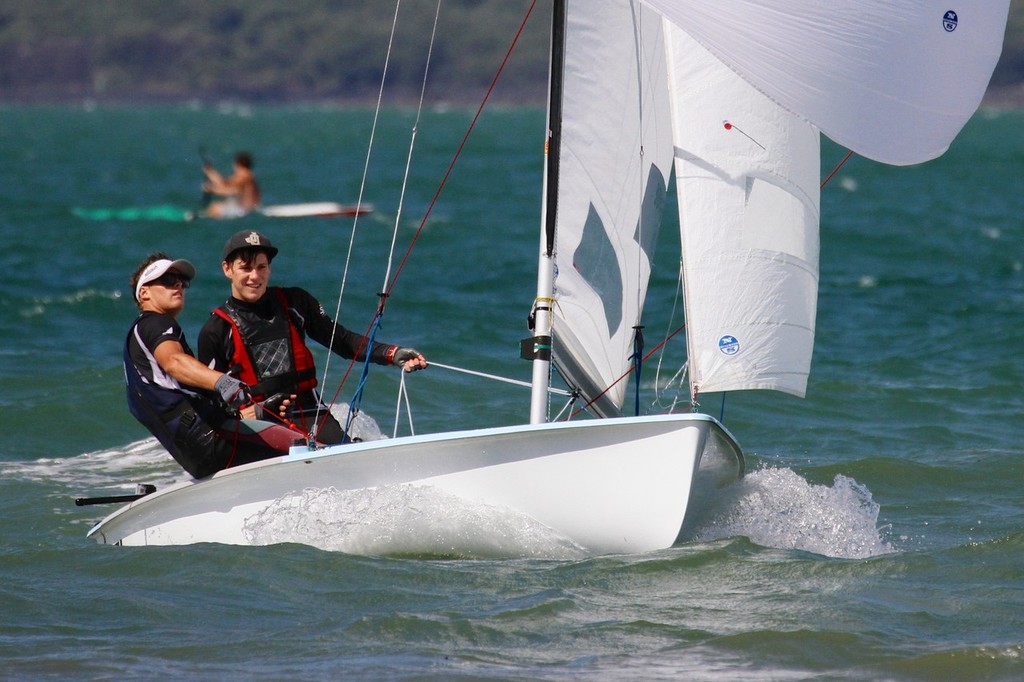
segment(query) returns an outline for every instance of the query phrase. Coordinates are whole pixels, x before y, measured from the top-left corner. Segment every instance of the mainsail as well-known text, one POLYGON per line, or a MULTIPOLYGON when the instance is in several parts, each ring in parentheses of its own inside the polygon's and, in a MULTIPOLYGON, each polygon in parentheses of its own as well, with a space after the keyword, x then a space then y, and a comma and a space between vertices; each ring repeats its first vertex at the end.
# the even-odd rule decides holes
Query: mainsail
POLYGON ((617 380, 628 372, 635 325, 639 324, 650 271, 650 256, 660 223, 671 167, 672 147, 661 18, 640 4, 611 0, 573 0, 567 3, 560 151, 558 164, 557 226, 553 361, 570 385, 579 387, 601 417, 619 413, 627 382, 617 380))

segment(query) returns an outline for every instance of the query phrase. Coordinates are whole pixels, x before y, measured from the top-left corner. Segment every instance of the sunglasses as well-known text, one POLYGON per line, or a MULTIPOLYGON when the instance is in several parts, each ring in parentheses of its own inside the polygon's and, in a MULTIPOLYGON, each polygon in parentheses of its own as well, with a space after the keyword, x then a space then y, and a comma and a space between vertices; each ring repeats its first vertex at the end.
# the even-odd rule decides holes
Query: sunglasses
POLYGON ((189 288, 191 279, 176 273, 165 273, 162 276, 147 283, 149 285, 156 284, 168 288, 174 288, 180 283, 183 289, 189 288))

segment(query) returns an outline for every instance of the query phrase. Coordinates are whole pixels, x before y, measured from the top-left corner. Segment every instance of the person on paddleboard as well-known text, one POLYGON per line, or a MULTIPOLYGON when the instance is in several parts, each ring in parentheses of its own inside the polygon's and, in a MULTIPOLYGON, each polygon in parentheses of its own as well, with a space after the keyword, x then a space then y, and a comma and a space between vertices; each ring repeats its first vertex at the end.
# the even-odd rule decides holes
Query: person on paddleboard
POLYGON ((200 331, 198 345, 198 359, 215 370, 234 374, 249 385, 255 400, 263 401, 264 409, 275 414, 283 410, 288 419, 316 435, 316 441, 327 444, 343 443, 349 440, 341 425, 320 400, 313 357, 305 342, 306 336, 346 359, 365 360, 368 347, 370 360, 376 364, 401 366, 408 373, 427 367, 425 356, 415 349, 375 342, 347 329, 330 318, 319 301, 304 289, 296 287, 270 287, 271 262, 278 252, 265 235, 252 230, 243 230, 230 237, 222 251, 222 271, 231 284, 231 297, 213 312, 200 331))
POLYGON ((258 208, 261 202, 261 194, 253 169, 253 160, 249 153, 242 151, 235 155, 232 175, 226 178, 209 163, 204 163, 203 171, 208 181, 202 185, 203 190, 214 195, 226 197, 221 201, 216 201, 209 204, 204 211, 205 216, 216 218, 234 218, 241 217, 258 208))
POLYGON ((131 412, 160 442, 189 474, 199 479, 226 468, 283 454, 303 435, 282 425, 251 419, 257 413, 252 407, 244 408, 240 417, 236 410, 252 404, 249 387, 236 378, 202 364, 194 356, 176 319, 184 308, 186 291, 195 275, 195 267, 186 260, 174 260, 163 253, 154 253, 144 260, 129 279, 140 312, 128 332, 124 349, 124 367, 128 404, 131 412))

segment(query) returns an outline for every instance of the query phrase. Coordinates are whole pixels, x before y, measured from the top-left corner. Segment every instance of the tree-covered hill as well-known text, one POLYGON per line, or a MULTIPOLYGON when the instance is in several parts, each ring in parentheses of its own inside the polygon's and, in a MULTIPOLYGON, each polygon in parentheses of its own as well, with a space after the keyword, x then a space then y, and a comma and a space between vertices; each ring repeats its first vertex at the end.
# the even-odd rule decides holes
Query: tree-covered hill
MULTIPOLYGON (((67 101, 71 100, 136 101, 233 98, 252 101, 367 100, 377 96, 396 3, 379 0, 108 0, 8 0, 0 6, 0 101, 67 101)), ((430 63, 428 93, 429 99, 477 100, 487 86, 531 4, 531 0, 446 0, 441 6, 437 36, 430 63)), ((435 2, 407 0, 401 4, 392 51, 387 92, 391 99, 407 99, 418 96, 436 8, 435 2)), ((546 80, 548 3, 539 1, 502 76, 495 98, 507 101, 541 101, 546 80)), ((1024 0, 1013 0, 1010 27, 992 87, 1013 91, 1024 81, 1024 0)))
MULTIPOLYGON (((310 99, 363 99, 374 97, 379 87, 396 3, 373 0, 155 0, 87 2, 80 0, 16 0, 0 4, 0 100, 63 100, 70 99, 127 100, 231 98, 259 101, 310 99)), ((442 6, 436 43, 431 57, 429 79, 431 98, 481 91, 492 76, 528 8, 528 0, 447 0, 442 6)), ((388 92, 397 97, 418 96, 437 3, 408 0, 401 5, 391 56, 388 92)), ((546 63, 546 12, 537 8, 501 82, 507 98, 538 97, 544 90, 546 63)))

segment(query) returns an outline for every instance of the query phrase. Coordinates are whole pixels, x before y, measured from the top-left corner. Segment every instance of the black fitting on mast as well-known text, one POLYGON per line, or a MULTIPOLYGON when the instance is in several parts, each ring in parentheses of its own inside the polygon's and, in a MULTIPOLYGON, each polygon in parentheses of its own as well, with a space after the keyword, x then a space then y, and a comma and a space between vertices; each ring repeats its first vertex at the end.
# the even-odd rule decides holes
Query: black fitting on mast
POLYGON ((526 360, 541 360, 550 361, 552 348, 550 336, 535 336, 520 340, 520 358, 526 360))

